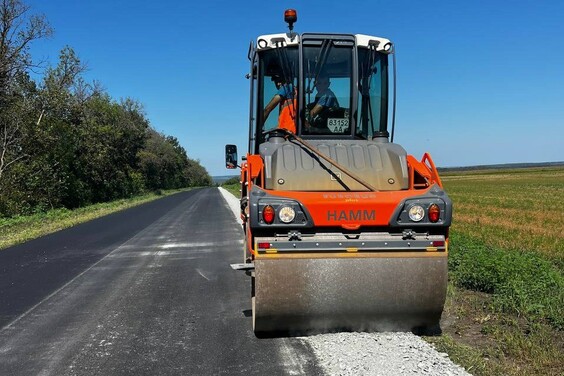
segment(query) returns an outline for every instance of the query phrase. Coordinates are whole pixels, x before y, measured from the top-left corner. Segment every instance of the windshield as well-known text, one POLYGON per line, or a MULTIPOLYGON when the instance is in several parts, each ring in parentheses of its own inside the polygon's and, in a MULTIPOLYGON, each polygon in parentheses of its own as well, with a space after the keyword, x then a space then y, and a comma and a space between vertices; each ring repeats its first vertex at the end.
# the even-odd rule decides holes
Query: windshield
POLYGON ((333 41, 329 39, 316 41, 309 39, 303 48, 304 92, 305 98, 304 102, 305 106, 303 113, 303 123, 302 135, 351 135, 350 123, 351 91, 351 78, 353 74, 352 64, 353 52, 353 44, 333 41))

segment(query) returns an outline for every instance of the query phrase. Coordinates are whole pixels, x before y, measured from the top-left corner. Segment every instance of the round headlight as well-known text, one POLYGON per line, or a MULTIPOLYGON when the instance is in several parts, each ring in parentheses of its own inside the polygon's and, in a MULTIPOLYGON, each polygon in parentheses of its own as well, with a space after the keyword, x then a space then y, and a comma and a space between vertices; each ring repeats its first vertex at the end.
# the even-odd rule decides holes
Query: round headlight
POLYGON ((425 216, 425 212, 423 207, 419 205, 413 205, 409 210, 409 217, 412 221, 417 222, 421 221, 424 217, 425 216))
POLYGON ((280 208, 278 216, 279 216, 280 221, 284 222, 285 223, 290 223, 294 220, 295 216, 295 212, 293 208, 287 206, 283 206, 285 207, 280 208))

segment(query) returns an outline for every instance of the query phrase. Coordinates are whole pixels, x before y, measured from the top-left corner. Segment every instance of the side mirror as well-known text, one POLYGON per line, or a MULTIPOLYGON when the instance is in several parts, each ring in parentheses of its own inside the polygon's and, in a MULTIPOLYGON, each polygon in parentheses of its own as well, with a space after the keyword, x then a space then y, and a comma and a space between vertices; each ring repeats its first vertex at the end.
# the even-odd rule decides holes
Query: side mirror
POLYGON ((228 144, 225 148, 225 156, 226 168, 229 169, 234 169, 238 167, 237 162, 238 158, 237 151, 237 146, 228 144))

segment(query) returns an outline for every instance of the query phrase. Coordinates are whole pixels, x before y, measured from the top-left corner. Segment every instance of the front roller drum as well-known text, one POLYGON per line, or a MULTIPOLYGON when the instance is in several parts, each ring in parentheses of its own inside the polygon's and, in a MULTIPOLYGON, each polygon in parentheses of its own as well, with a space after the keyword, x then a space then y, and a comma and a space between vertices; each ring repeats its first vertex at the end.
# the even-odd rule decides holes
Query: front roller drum
POLYGON ((281 332, 310 333, 346 330, 357 331, 427 331, 438 328, 446 296, 447 276, 447 253, 433 253, 434 256, 349 258, 301 258, 255 259, 255 272, 253 306, 253 326, 256 333, 281 332))

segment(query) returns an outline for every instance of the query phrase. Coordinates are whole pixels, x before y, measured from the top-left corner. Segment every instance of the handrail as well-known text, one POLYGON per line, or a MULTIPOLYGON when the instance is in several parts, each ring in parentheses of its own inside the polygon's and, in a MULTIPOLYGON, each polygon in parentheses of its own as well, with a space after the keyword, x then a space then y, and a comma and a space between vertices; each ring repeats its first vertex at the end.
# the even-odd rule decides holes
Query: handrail
POLYGON ((424 153, 421 162, 425 164, 429 169, 432 175, 433 180, 442 188, 443 186, 437 170, 433 161, 429 153, 424 153), (428 166, 426 162, 428 162, 428 166))

